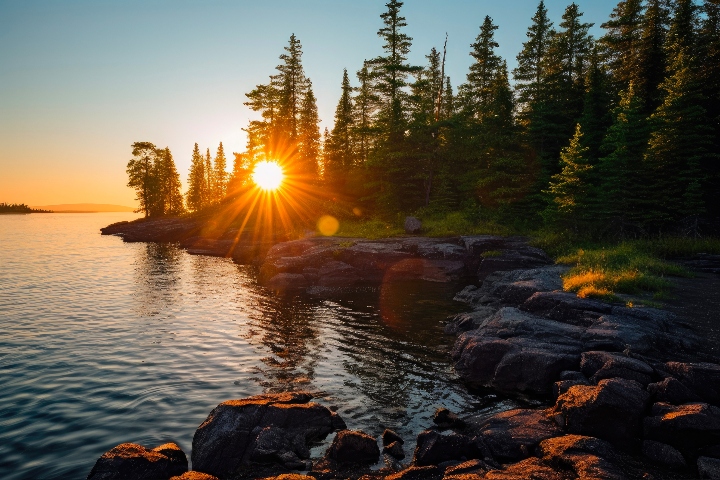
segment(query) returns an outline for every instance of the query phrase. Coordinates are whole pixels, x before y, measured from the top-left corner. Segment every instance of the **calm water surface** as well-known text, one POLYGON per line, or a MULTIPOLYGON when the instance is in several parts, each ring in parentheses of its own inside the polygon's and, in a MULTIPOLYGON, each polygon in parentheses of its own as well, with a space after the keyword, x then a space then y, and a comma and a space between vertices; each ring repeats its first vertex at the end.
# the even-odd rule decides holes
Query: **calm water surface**
POLYGON ((124 244, 119 238, 99 236, 99 228, 135 215, 114 214, 45 214, 0 216, 0 477, 7 479, 85 478, 98 456, 121 442, 134 442, 152 447, 168 441, 175 441, 190 455, 193 432, 219 402, 261 393, 300 389, 313 391, 325 406, 336 405, 349 427, 377 435, 386 427, 395 429, 412 444, 415 435, 430 424, 433 411, 440 405, 462 413, 478 409, 484 400, 470 394, 456 381, 446 355, 452 339, 442 335, 441 318, 460 309, 450 301, 455 288, 436 284, 403 284, 329 300, 305 297, 279 297, 257 286, 254 269, 223 259, 190 255, 172 245, 124 244))

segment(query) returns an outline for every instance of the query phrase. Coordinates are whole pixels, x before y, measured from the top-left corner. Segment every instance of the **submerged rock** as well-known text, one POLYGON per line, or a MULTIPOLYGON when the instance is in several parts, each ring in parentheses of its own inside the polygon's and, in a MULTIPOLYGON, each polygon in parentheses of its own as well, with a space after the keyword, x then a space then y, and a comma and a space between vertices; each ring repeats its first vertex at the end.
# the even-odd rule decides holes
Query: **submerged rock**
POLYGON ((309 458, 309 443, 323 438, 335 429, 337 423, 332 412, 324 406, 309 402, 312 396, 306 393, 286 393, 282 394, 271 394, 224 402, 216 407, 194 434, 192 460, 194 469, 221 477, 226 477, 237 473, 239 469, 252 463, 270 464, 286 471, 306 466, 302 460, 309 458))
POLYGON ((105 453, 98 459, 87 478, 89 480, 123 480, 131 478, 135 480, 150 480, 167 479, 171 477, 181 475, 188 471, 188 463, 185 453, 175 443, 168 443, 152 449, 148 449, 140 445, 132 443, 125 443, 117 446, 105 453))

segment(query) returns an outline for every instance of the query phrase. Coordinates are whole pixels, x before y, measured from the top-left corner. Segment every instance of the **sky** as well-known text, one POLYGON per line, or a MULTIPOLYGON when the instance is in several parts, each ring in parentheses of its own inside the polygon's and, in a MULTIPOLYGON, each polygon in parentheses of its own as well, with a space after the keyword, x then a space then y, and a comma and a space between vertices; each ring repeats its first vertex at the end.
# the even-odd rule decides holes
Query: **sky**
MULTIPOLYGON (((245 94, 271 76, 292 33, 302 42, 304 70, 312 81, 323 129, 331 128, 344 67, 348 69, 352 83, 364 60, 382 55, 382 41, 377 35, 387 0, 112 0, 0 0, 0 202, 42 205, 65 203, 104 203, 135 206, 134 193, 127 185, 126 167, 134 141, 148 141, 171 150, 185 186, 194 142, 214 153, 222 141, 232 169, 232 152, 243 152, 246 138, 242 130, 256 114, 243 105, 245 94)), ((414 38, 409 62, 423 66, 431 47, 441 48, 447 31, 448 37, 446 71, 455 87, 464 82, 471 60, 469 52, 486 14, 495 21, 498 51, 512 70, 539 0, 406 0, 401 11, 408 24, 404 32, 414 38)), ((576 0, 587 22, 596 23, 591 32, 597 37, 617 2, 613 0, 576 0)), ((569 0, 546 0, 550 18, 557 24, 569 0)))

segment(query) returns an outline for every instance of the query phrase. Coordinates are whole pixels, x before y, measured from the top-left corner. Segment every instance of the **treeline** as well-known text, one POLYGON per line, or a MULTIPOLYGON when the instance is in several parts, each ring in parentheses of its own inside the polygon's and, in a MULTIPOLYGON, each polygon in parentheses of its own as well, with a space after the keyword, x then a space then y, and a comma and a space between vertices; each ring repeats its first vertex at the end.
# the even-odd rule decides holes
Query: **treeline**
MULTIPOLYGON (((402 1, 390 0, 377 33, 383 44, 383 55, 366 60, 356 72, 354 83, 345 69, 333 127, 321 138, 314 92, 302 66, 302 45, 293 35, 271 80, 248 93, 248 106, 261 115, 247 126, 247 151, 234 154, 234 167, 226 192, 230 197, 246 185, 254 163, 264 160, 278 160, 288 172, 320 197, 332 199, 332 208, 354 209, 381 215, 416 212, 430 215, 459 210, 474 218, 493 218, 505 221, 545 222, 556 228, 635 235, 688 228, 697 232, 702 219, 720 216, 720 0, 622 0, 614 9, 600 38, 593 38, 577 4, 567 6, 557 27, 551 22, 543 0, 538 5, 513 71, 497 53, 496 24, 487 16, 470 51, 472 62, 464 82, 455 89, 445 70, 445 52, 432 48, 423 67, 408 63, 412 40, 404 31, 407 22, 401 14, 402 1)), ((209 151, 203 159, 195 146, 187 206, 193 211, 218 200, 218 191, 207 172, 217 172, 217 166, 210 166, 209 151)))
POLYGON ((38 209, 34 209, 25 204, 9 204, 4 202, 0 204, 0 213, 54 213, 49 210, 38 209))

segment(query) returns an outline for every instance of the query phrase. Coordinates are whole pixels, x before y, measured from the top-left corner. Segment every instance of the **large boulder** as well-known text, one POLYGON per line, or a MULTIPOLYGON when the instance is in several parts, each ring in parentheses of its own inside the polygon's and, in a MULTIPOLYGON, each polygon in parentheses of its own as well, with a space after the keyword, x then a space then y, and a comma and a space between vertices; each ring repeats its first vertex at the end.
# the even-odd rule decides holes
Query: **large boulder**
POLYGON ((668 444, 678 449, 688 458, 694 458, 701 447, 720 444, 720 408, 703 403, 694 403, 677 406, 664 403, 655 403, 652 408, 652 414, 644 419, 644 430, 645 438, 668 444))
POLYGON ((175 443, 168 443, 152 449, 148 449, 140 445, 132 443, 125 443, 117 446, 102 455, 96 462, 87 478, 91 480, 123 480, 127 479, 140 480, 166 480, 171 477, 181 475, 188 471, 188 463, 185 453, 175 443))
POLYGON ((420 433, 417 438, 417 444, 413 458, 413 464, 419 466, 437 465, 446 461, 457 460, 477 459, 486 457, 487 450, 474 438, 456 433, 444 435, 436 431, 429 430, 420 433))
POLYGON ((579 385, 571 387, 568 391, 559 397, 552 411, 565 426, 568 432, 601 438, 625 446, 634 445, 641 434, 642 418, 650 396, 638 382, 618 378, 601 380, 597 386, 587 386, 579 385))
POLYGON ((534 453, 535 449, 540 442, 546 439, 561 435, 562 431, 555 422, 544 415, 543 411, 527 409, 517 409, 496 414, 484 419, 476 417, 471 417, 466 420, 473 433, 478 435, 491 454, 493 458, 501 462, 516 461, 528 457, 534 453))
POLYGON ((680 452, 672 446, 662 443, 650 440, 645 440, 642 444, 642 454, 657 464, 673 469, 683 469, 687 467, 686 461, 680 452))
POLYGON ((720 404, 720 365, 708 363, 692 363, 668 362, 666 365, 667 370, 696 396, 708 403, 716 404, 720 404))
POLYGON ((242 467, 254 463, 269 463, 286 470, 298 468, 300 460, 309 458, 309 443, 323 438, 342 424, 337 414, 318 404, 309 402, 312 396, 303 392, 297 393, 271 394, 224 402, 217 406, 195 432, 193 440, 192 463, 195 470, 222 477, 231 476, 242 467))
POLYGON ((377 442, 375 438, 363 432, 347 430, 343 430, 338 432, 326 453, 326 458, 338 463, 367 464, 374 464, 379 460, 380 452, 377 442))

